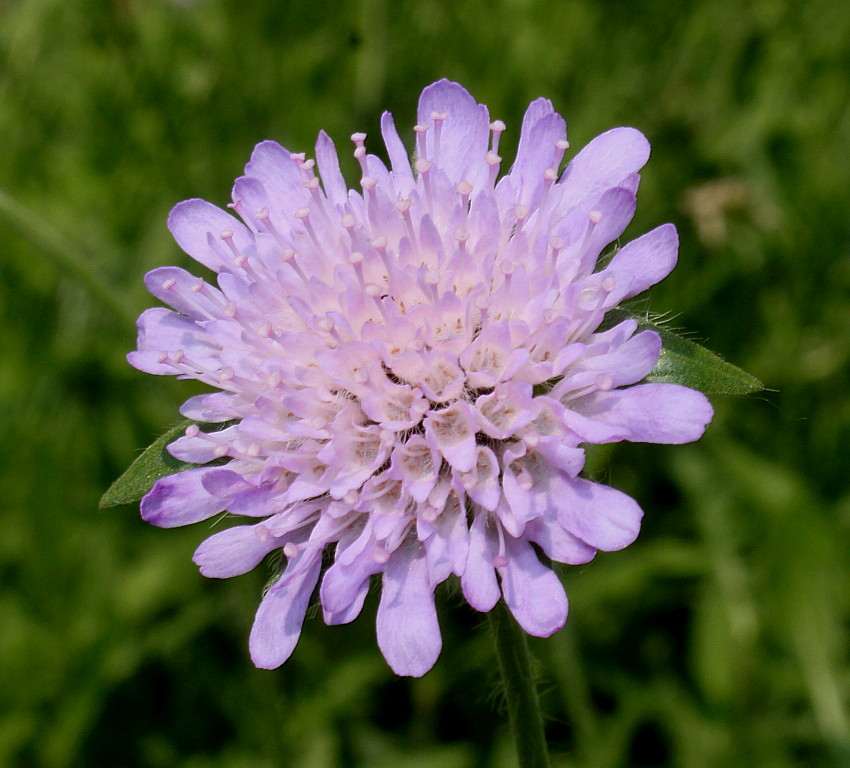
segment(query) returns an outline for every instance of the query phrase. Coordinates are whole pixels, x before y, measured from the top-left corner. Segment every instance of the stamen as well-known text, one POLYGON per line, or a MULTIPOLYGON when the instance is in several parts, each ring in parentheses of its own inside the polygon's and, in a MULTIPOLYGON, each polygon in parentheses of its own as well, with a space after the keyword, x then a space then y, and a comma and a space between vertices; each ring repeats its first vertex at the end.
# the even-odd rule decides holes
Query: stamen
POLYGON ((258 326, 256 333, 262 338, 269 338, 271 335, 272 327, 270 323, 265 322, 258 326))
POLYGON ((233 203, 226 204, 230 208, 236 213, 237 213, 246 225, 254 234, 258 234, 258 231, 251 217, 246 214, 242 199, 240 198, 236 198, 233 203))
POLYGON ((544 191, 542 200, 540 206, 541 208, 545 201, 549 191, 553 184, 557 179, 558 174, 554 168, 549 168, 544 171, 544 191))
POLYGON ((440 156, 440 139, 442 124, 448 117, 447 113, 431 112, 430 116, 434 123, 435 130, 434 149, 434 163, 439 166, 440 156))
POLYGON ((549 237, 548 245, 549 247, 545 264, 545 270, 554 276, 556 271, 559 253, 563 249, 565 244, 563 238, 556 236, 549 237))
POLYGON ((315 177, 316 179, 314 171, 315 165, 315 160, 311 158, 299 164, 299 169, 305 174, 306 178, 306 183, 310 183, 315 177))
POLYGON ((526 219, 530 211, 528 207, 522 204, 518 204, 514 206, 514 212, 517 222, 517 231, 521 230, 526 219))
POLYGON ((489 125, 491 133, 491 152, 497 155, 501 134, 506 130, 506 126, 504 122, 500 120, 496 120, 489 125))
POLYGON ((461 207, 463 218, 463 224, 465 228, 468 226, 469 200, 470 195, 473 190, 473 186, 468 181, 462 181, 457 185, 456 190, 461 198, 461 207))
POLYGON ((311 211, 309 207, 303 207, 294 212, 293 216, 304 224, 305 228, 314 244, 317 250, 318 254, 322 254, 323 250, 310 219, 311 211))
POLYGON ((393 267, 390 261, 387 249, 388 240, 385 236, 379 235, 371 240, 370 243, 380 256, 387 274, 388 286, 393 276, 393 267))
POLYGON ((530 448, 534 448, 539 442, 541 436, 539 432, 532 427, 529 427, 522 437, 523 442, 530 448))
POLYGON ((491 188, 494 186, 496 178, 498 175, 500 165, 502 158, 494 152, 488 152, 485 159, 490 168, 489 177, 488 181, 491 188))
POLYGON ((497 556, 493 560, 493 566, 497 568, 505 568, 508 564, 508 560, 505 554, 506 547, 505 546, 504 534, 502 525, 497 521, 495 525, 499 540, 499 548, 497 556))
MULTIPOLYGON (((239 252, 233 241, 233 232, 229 230, 225 230, 220 233, 219 238, 227 244, 233 254, 237 257, 239 256, 239 252)), ((268 209, 266 207, 254 217, 259 219, 262 211, 265 211, 266 219, 268 216, 268 209)))
POLYGON ((269 540, 270 536, 270 532, 267 526, 263 524, 258 524, 254 529, 255 534, 257 539, 260 543, 265 543, 269 540))
POLYGON ((564 139, 561 139, 554 142, 554 144, 559 154, 558 164, 556 164, 556 168, 559 168, 563 160, 564 154, 570 145, 568 141, 564 139))
POLYGON ((419 259, 419 246, 414 227, 410 210, 412 200, 408 198, 398 200, 394 203, 394 207, 402 216, 407 234, 410 241, 414 256, 419 259))
POLYGON ((458 243, 456 254, 457 255, 458 265, 462 265, 466 263, 467 252, 466 249, 466 244, 470 237, 470 234, 463 228, 458 227, 454 229, 453 236, 454 240, 458 243))
POLYGON ((374 561, 378 564, 385 564, 390 559, 391 553, 383 547, 376 547, 373 551, 372 557, 374 561))
POLYGON ((439 282, 440 275, 438 270, 432 268, 428 269, 424 277, 424 282, 429 288, 432 301, 435 305, 438 301, 438 293, 437 286, 439 282))
POLYGON ((431 170, 433 164, 428 159, 418 159, 414 165, 415 170, 419 173, 424 185, 427 205, 429 211, 433 211, 431 188, 431 183, 429 171, 431 170))
POLYGON ((417 154, 420 159, 426 159, 427 157, 425 138, 425 134, 430 126, 427 124, 416 124, 413 129, 417 136, 417 154))

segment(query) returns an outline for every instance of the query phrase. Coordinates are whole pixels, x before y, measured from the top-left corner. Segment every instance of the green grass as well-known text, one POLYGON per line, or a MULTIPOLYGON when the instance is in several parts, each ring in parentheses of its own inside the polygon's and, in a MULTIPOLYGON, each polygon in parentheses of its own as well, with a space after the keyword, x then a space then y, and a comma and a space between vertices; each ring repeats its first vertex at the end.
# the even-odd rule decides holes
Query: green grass
POLYGON ((189 557, 207 528, 167 531, 147 527, 132 506, 98 512, 98 497, 141 450, 173 422, 192 385, 138 374, 123 361, 135 340, 131 318, 155 301, 144 292, 141 276, 156 265, 187 263, 164 226, 171 205, 190 196, 223 204, 254 143, 269 137, 308 153, 321 127, 345 148, 350 132, 366 130, 376 150, 380 111, 391 108, 400 126, 412 125, 418 90, 443 75, 460 80, 508 126, 503 155, 511 157, 526 103, 548 95, 567 119, 573 148, 614 125, 636 125, 654 144, 631 236, 668 220, 680 227, 680 266, 651 296, 651 311, 676 313, 674 324, 767 383, 762 396, 716 399, 717 418, 703 442, 682 448, 624 445, 594 455, 594 474, 637 498, 648 514, 637 544, 562 573, 572 603, 568 628, 549 640, 534 643, 557 767, 842 767, 850 762, 848 635, 850 612, 850 464, 850 222, 847 187, 850 176, 850 19, 842 2, 695 0, 691 3, 509 0, 373 0, 288 3, 212 0, 0 0, 0 354, 0 520, 0 765, 43 768, 273 768, 290 765, 311 768, 507 768, 514 764, 499 698, 494 654, 482 622, 450 588, 438 594, 446 649, 433 672, 417 682, 393 678, 374 644, 375 595, 352 626, 328 628, 314 615, 292 659, 276 673, 256 671, 247 658, 247 634, 266 573, 215 583, 199 576, 189 557))

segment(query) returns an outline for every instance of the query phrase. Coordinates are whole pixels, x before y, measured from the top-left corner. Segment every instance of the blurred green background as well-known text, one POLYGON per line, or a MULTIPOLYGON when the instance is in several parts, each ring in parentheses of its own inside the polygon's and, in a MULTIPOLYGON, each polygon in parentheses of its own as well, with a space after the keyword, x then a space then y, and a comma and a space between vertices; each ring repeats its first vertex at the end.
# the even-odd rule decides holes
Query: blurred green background
POLYGON ((562 574, 572 603, 567 629, 534 645, 556 767, 850 766, 848 641, 850 540, 850 367, 850 103, 850 15, 841 0, 645 2, 504 0, 376 0, 282 3, 252 0, 0 0, 0 504, 0 765, 27 768, 218 768, 493 767, 515 766, 500 703, 494 655, 480 618, 449 588, 438 593, 445 648, 437 667, 422 680, 394 679, 374 644, 375 595, 353 626, 328 628, 314 615, 292 659, 277 672, 259 672, 247 660, 247 637, 266 571, 223 582, 202 579, 189 557, 208 529, 161 531, 144 524, 133 506, 98 512, 97 498, 143 447, 172 423, 192 385, 136 373, 123 359, 135 341, 134 316, 156 302, 143 291, 142 275, 154 266, 188 262, 165 230, 166 213, 177 200, 198 196, 223 205, 254 144, 268 137, 308 154, 321 127, 344 149, 351 131, 365 130, 377 151, 380 110, 391 109, 399 126, 412 126, 419 90, 442 75, 458 80, 509 126, 502 155, 511 158, 525 105, 543 94, 566 116, 574 149, 613 125, 633 125, 646 133, 654 147, 629 237, 671 220, 682 234, 680 266, 651 296, 651 310, 676 313, 675 325, 764 380, 770 391, 749 398, 715 398, 717 417, 703 442, 682 448, 624 445, 594 455, 594 475, 635 496, 648 514, 636 545, 562 574))

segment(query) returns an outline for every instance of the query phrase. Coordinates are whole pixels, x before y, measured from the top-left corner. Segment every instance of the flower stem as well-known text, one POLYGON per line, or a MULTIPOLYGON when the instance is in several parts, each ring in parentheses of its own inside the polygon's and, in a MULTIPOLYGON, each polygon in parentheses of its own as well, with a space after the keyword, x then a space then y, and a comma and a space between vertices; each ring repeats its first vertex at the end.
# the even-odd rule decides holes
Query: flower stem
POLYGON ((504 601, 500 600, 497 606, 487 614, 495 642, 504 688, 510 725, 514 735, 520 768, 551 768, 544 730, 540 706, 533 674, 530 654, 525 633, 516 623, 504 601))

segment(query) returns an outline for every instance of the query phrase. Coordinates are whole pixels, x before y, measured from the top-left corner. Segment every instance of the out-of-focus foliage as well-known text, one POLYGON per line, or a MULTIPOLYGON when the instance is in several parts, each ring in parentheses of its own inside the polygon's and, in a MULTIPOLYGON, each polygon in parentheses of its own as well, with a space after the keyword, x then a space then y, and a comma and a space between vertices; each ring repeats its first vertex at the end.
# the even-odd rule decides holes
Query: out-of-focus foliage
POLYGON ((645 2, 502 0, 374 0, 286 3, 249 0, 0 0, 0 189, 61 235, 51 251, 35 231, 24 237, 7 208, 0 218, 0 486, 3 492, 0 573, 0 765, 26 767, 363 768, 507 768, 515 763, 499 711, 493 651, 477 617, 448 589, 439 594, 446 650, 434 671, 420 681, 394 679, 374 646, 374 598, 352 626, 327 628, 314 616, 290 662, 276 673, 251 669, 246 638, 266 574, 215 583, 200 577, 189 559, 204 530, 152 530, 131 506, 98 512, 97 499, 135 456, 172 422, 193 385, 137 374, 123 361, 135 334, 127 318, 153 303, 140 279, 154 265, 186 263, 163 224, 171 204, 194 195, 223 204, 254 143, 273 137, 294 151, 309 151, 321 126, 344 148, 351 131, 366 130, 376 151, 380 109, 393 109, 399 126, 411 125, 420 87, 444 75, 459 80, 509 125, 502 154, 510 158, 528 100, 546 94, 567 118, 573 148, 615 124, 635 125, 654 143, 632 236, 666 220, 677 223, 682 237, 680 266, 652 295, 650 311, 681 313, 671 321, 775 389, 762 397, 718 399, 716 420, 703 442, 682 448, 623 445, 593 455, 593 473, 636 497, 648 513, 639 543, 584 567, 562 570, 573 610, 566 631, 534 644, 557 767, 841 766, 850 761, 848 643, 850 612, 850 458, 850 223, 847 188, 850 171, 850 17, 840 0, 645 2), (113 290, 118 307, 103 302, 92 286, 99 281, 113 290), (88 283, 68 263, 93 267, 88 283))

